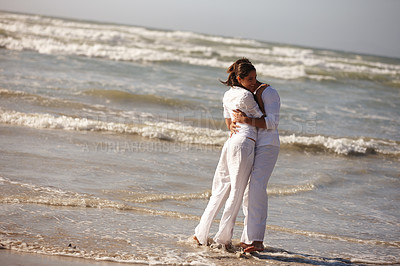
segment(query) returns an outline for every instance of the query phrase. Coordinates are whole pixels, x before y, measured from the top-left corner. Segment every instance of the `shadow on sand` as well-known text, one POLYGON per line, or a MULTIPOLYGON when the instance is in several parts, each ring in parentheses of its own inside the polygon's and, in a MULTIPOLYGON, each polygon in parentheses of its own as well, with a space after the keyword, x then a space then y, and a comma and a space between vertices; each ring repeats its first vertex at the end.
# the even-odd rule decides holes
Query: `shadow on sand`
MULTIPOLYGON (((264 251, 260 252, 252 252, 251 255, 259 260, 272 261, 287 263, 300 264, 318 265, 331 266, 367 265, 374 265, 374 262, 357 262, 342 258, 331 258, 305 254, 292 252, 282 249, 270 247, 266 246, 264 251)), ((243 256, 247 256, 244 253, 243 256)))

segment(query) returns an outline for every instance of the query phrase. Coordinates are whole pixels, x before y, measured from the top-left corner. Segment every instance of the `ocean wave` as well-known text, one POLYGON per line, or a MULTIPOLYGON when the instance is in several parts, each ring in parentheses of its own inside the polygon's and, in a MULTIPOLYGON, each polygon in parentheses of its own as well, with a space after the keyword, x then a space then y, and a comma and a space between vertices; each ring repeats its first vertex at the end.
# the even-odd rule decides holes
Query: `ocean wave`
MULTIPOLYGON (((195 127, 219 129, 226 129, 225 121, 221 119, 217 120, 213 119, 209 111, 203 106, 189 100, 165 97, 157 95, 151 95, 135 94, 128 92, 117 90, 111 90, 93 89, 80 92, 75 95, 85 95, 104 99, 105 105, 99 104, 91 104, 70 100, 24 92, 4 89, 0 88, 0 101, 5 100, 7 106, 13 106, 9 103, 13 102, 17 106, 21 106, 32 105, 36 110, 36 106, 45 107, 48 114, 53 113, 57 114, 66 113, 64 116, 76 118, 80 117, 93 120, 112 121, 118 121, 127 124, 139 124, 163 122, 172 122, 175 112, 166 115, 164 111, 166 107, 171 107, 174 112, 178 107, 180 111, 188 111, 189 115, 187 117, 179 114, 175 118, 180 121, 195 127), (130 111, 113 108, 109 103, 110 101, 117 103, 128 104, 134 107, 135 110, 130 111), (139 111, 144 108, 138 108, 138 106, 148 107, 153 105, 157 108, 163 110, 155 113, 139 111), (193 112, 200 113, 199 117, 192 117, 193 112)), ((63 125, 59 125, 58 129, 64 129, 63 125)), ((0 113, 5 110, 0 108, 0 113)), ((88 131, 93 130, 88 127, 88 131)), ((78 129, 77 130, 84 130, 84 128, 78 129)), ((9 123, 14 124, 11 120, 9 123)))
MULTIPOLYGON (((7 185, 7 191, 4 191, 0 197, 0 203, 21 203, 38 204, 54 206, 93 208, 108 208, 149 213, 150 214, 160 214, 168 216, 172 216, 182 218, 183 216, 174 212, 150 209, 131 205, 131 203, 137 203, 142 204, 158 202, 170 200, 178 202, 201 199, 208 200, 211 195, 211 190, 207 190, 202 192, 193 193, 171 194, 145 194, 132 191, 122 190, 102 190, 104 194, 117 200, 104 199, 96 196, 68 191, 53 187, 47 187, 24 183, 10 180, 6 178, 0 177, 0 184, 7 185)), ((284 196, 297 194, 307 192, 314 190, 317 186, 316 184, 283 185, 271 184, 268 188, 268 196, 284 196)), ((190 216, 184 218, 197 219, 196 216, 190 216)))
MULTIPOLYGON (((205 127, 197 127, 172 120, 143 119, 139 119, 135 122, 123 123, 102 121, 85 118, 67 116, 65 115, 57 116, 45 113, 25 113, 7 110, 0 108, 0 123, 22 126, 40 129, 53 129, 78 131, 109 132, 119 134, 133 134, 152 139, 156 139, 191 144, 222 146, 228 137, 228 132, 220 129, 213 129, 205 127)), ((379 154, 393 156, 400 156, 400 145, 397 141, 391 140, 360 138, 335 138, 327 136, 297 136, 293 134, 280 137, 282 146, 288 148, 300 148, 307 151, 326 152, 342 155, 362 155, 379 154)))
POLYGON ((336 138, 317 135, 319 136, 297 136, 293 134, 288 136, 281 136, 281 143, 284 145, 296 146, 304 149, 320 151, 327 151, 342 155, 361 155, 376 154, 393 155, 397 156, 400 155, 400 145, 397 141, 389 140, 370 139, 362 138, 355 139, 347 138, 336 138))
MULTIPOLYGON (((148 112, 136 111, 124 111, 100 104, 88 104, 70 100, 18 91, 4 89, 0 88, 0 92, 1 100, 5 100, 6 106, 9 106, 11 102, 18 106, 24 106, 31 105, 35 110, 37 106, 45 107, 47 113, 57 113, 59 118, 61 113, 67 112, 69 115, 64 116, 73 118, 77 121, 84 121, 85 119, 100 120, 124 121, 124 123, 143 123, 143 121, 164 121, 164 120, 148 112)), ((155 97, 149 96, 136 95, 119 91, 91 90, 77 94, 79 95, 95 95, 106 98, 106 102, 114 98, 118 101, 125 101, 122 99, 128 97, 127 101, 134 102, 147 102, 147 104, 152 102, 158 105, 174 105, 186 106, 184 101, 175 100, 156 96, 155 97)), ((29 125, 29 122, 18 121, 17 125, 25 125, 33 127, 46 128, 42 122, 38 125, 34 123, 29 125)), ((47 127, 48 128, 71 129, 60 124, 47 127)), ((74 130, 85 130, 82 127, 73 129, 74 130)), ((15 121, 4 122, 6 123, 15 124, 15 121)), ((0 107, 0 113, 3 113, 4 110, 0 107)), ((86 130, 92 130, 90 127, 86 130)))
POLYGON ((284 196, 293 195, 301 193, 308 192, 315 190, 317 186, 315 184, 311 183, 306 183, 308 184, 290 185, 282 185, 270 184, 267 189, 268 195, 271 196, 284 196))
POLYGON ((182 142, 190 144, 213 145, 221 146, 226 141, 228 134, 226 131, 195 127, 178 122, 154 121, 143 121, 143 124, 109 122, 84 118, 65 116, 55 116, 50 114, 30 113, 25 113, 13 111, 8 111, 0 108, 0 123, 4 123, 13 125, 24 126, 41 129, 55 129, 81 131, 90 131, 109 132, 123 134, 133 134, 154 139, 182 142))
POLYGON ((400 76, 400 65, 391 62, 387 63, 373 61, 359 56, 332 52, 328 53, 306 48, 270 44, 253 40, 215 36, 189 32, 148 29, 141 27, 105 24, 82 22, 34 16, 0 13, 0 47, 13 50, 30 50, 46 54, 62 54, 104 58, 112 60, 123 61, 150 62, 177 62, 194 65, 222 68, 227 68, 234 58, 246 56, 253 59, 256 67, 260 75, 286 80, 306 78, 316 80, 336 80, 345 78, 356 79, 378 80, 390 84, 400 76))
POLYGON ((197 220, 200 217, 193 215, 170 211, 160 210, 149 208, 130 205, 128 202, 122 202, 104 199, 91 195, 62 190, 57 188, 49 187, 45 187, 13 181, 6 178, 0 177, 0 183, 4 183, 15 187, 8 187, 8 190, 3 192, 0 198, 0 203, 10 204, 38 204, 51 206, 66 207, 97 208, 109 208, 118 210, 131 211, 149 214, 150 215, 159 215, 187 219, 193 219, 197 220))
POLYGON ((195 193, 175 194, 149 194, 135 193, 131 191, 112 190, 110 191, 102 191, 110 195, 117 195, 125 201, 135 203, 144 203, 159 202, 168 200, 177 201, 185 201, 199 199, 209 199, 211 195, 211 191, 209 190, 202 192, 195 193))
MULTIPOLYGON (((104 193, 108 195, 115 196, 122 200, 126 202, 137 203, 148 203, 166 201, 168 200, 173 201, 182 201, 197 200, 199 199, 204 200, 208 200, 211 196, 211 190, 207 190, 203 192, 190 193, 176 194, 152 194, 146 193, 146 194, 123 190, 103 190, 103 194, 104 193)), ((315 190, 319 185, 311 183, 306 184, 292 185, 284 185, 270 184, 267 190, 269 196, 285 196, 308 192, 315 190)))

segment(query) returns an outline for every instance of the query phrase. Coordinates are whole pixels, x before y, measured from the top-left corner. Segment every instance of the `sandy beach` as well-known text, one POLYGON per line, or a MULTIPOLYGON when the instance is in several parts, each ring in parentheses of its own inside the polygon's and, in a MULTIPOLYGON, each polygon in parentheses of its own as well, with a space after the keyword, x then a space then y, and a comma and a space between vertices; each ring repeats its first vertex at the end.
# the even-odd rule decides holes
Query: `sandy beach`
MULTIPOLYGON (((38 254, 33 253, 19 252, 4 249, 0 251, 0 259, 1 265, 6 266, 10 266, 19 265, 23 266, 27 265, 32 266, 51 266, 55 265, 62 266, 84 266, 91 265, 108 266, 127 265, 123 263, 112 262, 106 261, 99 261, 87 260, 83 259, 64 256, 49 256, 38 254)), ((139 265, 138 263, 134 265, 139 265)))
MULTIPOLYGON (((359 265, 357 261, 353 261, 342 258, 330 258, 304 254, 296 253, 270 247, 267 247, 263 252, 245 253, 238 252, 234 253, 230 253, 224 250, 213 251, 213 265, 221 265, 225 266, 230 265, 258 265, 286 265, 290 266, 303 265, 348 265, 359 265)), ((6 266, 18 265, 41 266, 55 265, 62 266, 84 266, 88 265, 111 266, 126 265, 131 263, 122 263, 104 260, 102 261, 89 260, 75 257, 51 255, 44 255, 35 253, 21 252, 5 249, 0 250, 0 259, 1 265, 6 266)), ((208 265, 208 264, 192 261, 191 265, 208 265)), ((160 262, 161 263, 154 262, 150 264, 161 265, 170 265, 160 262)), ((131 264, 138 265, 147 265, 136 261, 131 264)), ((200 249, 209 249, 209 247, 197 247, 200 249)), ((367 265, 379 265, 372 262, 367 265)))

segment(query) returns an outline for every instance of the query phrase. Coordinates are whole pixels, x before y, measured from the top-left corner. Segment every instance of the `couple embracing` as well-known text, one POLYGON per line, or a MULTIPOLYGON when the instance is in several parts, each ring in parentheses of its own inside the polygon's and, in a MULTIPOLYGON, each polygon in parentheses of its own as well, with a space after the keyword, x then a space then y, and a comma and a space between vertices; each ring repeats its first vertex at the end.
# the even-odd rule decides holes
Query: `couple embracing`
POLYGON ((223 99, 224 115, 226 124, 232 134, 223 146, 212 184, 212 195, 198 225, 195 229, 194 240, 201 245, 207 245, 210 228, 213 221, 220 209, 224 206, 223 213, 220 222, 218 231, 213 239, 216 244, 227 247, 231 246, 234 225, 241 205, 245 216, 243 232, 241 238, 240 246, 247 252, 264 250, 263 240, 266 228, 268 205, 267 184, 271 175, 278 157, 280 142, 277 128, 279 122, 280 98, 276 90, 267 84, 260 83, 257 79, 256 69, 248 59, 244 58, 238 60, 229 67, 227 73, 229 73, 228 79, 223 83, 231 88, 225 92, 223 99))

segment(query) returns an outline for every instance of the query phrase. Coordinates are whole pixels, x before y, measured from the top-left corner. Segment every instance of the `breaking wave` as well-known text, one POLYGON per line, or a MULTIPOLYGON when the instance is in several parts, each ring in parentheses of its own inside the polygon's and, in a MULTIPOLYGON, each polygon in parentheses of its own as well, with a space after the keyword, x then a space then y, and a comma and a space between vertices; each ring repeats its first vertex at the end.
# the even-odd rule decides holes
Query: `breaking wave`
POLYGON ((396 155, 400 155, 400 145, 397 141, 391 140, 360 138, 355 139, 349 138, 335 138, 318 135, 319 136, 297 136, 295 134, 288 136, 281 136, 281 142, 285 145, 292 145, 310 150, 327 151, 342 155, 360 155, 375 154, 396 155))
POLYGON ((27 15, 0 13, 0 47, 12 50, 29 50, 45 54, 61 54, 103 58, 120 61, 155 62, 177 62, 192 65, 225 68, 229 66, 233 58, 245 56, 254 59, 255 66, 261 75, 286 80, 294 79, 333 80, 346 78, 355 79, 380 80, 386 83, 392 83, 397 81, 400 74, 400 66, 396 64, 374 62, 360 56, 352 56, 345 54, 281 45, 281 46, 253 40, 214 36, 189 32, 157 30, 140 27, 84 22, 27 15))
MULTIPOLYGON (((136 123, 123 123, 102 121, 63 115, 57 116, 49 114, 33 113, 27 113, 5 110, 0 107, 0 123, 22 126, 40 129, 52 129, 82 131, 105 132, 120 134, 133 134, 152 139, 171 141, 192 144, 222 146, 228 136, 228 132, 220 129, 214 129, 203 127, 197 127, 174 121, 142 121, 142 124, 136 123)), ((355 139, 349 138, 335 138, 324 136, 297 136, 294 134, 287 136, 281 136, 281 144, 285 147, 290 147, 312 151, 323 151, 343 155, 361 155, 378 154, 398 156, 400 153, 400 144, 396 141, 390 140, 359 138, 355 139)))
POLYGON ((13 111, 7 111, 0 109, 0 123, 4 123, 13 125, 24 126, 41 129, 56 129, 82 131, 90 131, 107 132, 123 134, 133 134, 154 139, 182 142, 191 144, 214 145, 223 145, 228 135, 226 131, 194 127, 178 122, 156 122, 144 121, 144 124, 132 124, 112 122, 108 122, 68 116, 56 116, 48 114, 30 113, 24 113, 13 111))

